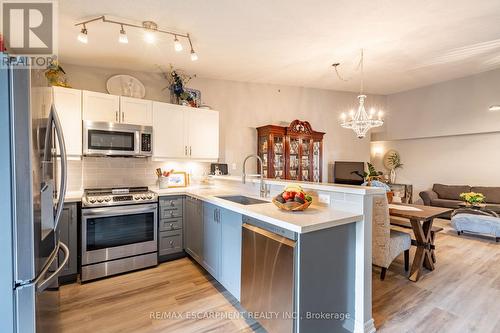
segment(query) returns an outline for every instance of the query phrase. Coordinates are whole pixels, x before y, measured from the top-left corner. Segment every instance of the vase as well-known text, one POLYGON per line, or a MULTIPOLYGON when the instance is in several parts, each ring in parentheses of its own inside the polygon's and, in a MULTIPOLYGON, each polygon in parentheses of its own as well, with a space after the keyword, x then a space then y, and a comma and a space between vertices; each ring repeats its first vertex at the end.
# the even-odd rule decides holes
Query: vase
POLYGON ((395 169, 391 169, 390 172, 390 182, 391 184, 395 184, 396 182, 396 173, 395 169))
POLYGON ((391 204, 393 202, 394 192, 390 191, 391 192, 386 192, 387 200, 388 198, 388 203, 391 204))

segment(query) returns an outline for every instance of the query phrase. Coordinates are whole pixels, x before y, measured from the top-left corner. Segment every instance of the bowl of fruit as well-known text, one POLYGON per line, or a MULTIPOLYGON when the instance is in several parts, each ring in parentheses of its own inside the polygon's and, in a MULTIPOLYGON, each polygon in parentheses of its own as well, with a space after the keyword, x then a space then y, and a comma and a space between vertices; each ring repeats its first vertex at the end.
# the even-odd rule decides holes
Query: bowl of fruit
POLYGON ((308 208, 312 202, 312 198, 309 194, 308 196, 299 185, 291 184, 286 187, 284 191, 273 198, 273 203, 281 209, 289 211, 302 211, 308 208))

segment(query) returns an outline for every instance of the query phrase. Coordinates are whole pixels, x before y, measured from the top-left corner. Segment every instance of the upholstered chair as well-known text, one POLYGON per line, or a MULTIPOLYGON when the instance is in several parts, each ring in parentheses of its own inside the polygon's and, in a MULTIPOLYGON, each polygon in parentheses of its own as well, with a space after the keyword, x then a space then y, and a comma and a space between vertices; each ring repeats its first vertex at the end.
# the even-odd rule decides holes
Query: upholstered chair
POLYGON ((407 233, 395 230, 391 230, 390 223, 389 209, 388 204, 387 197, 385 196, 374 196, 372 226, 372 264, 382 268, 381 272, 380 279, 384 280, 387 269, 395 258, 404 252, 404 257, 405 271, 408 271, 409 265, 409 251, 411 244, 411 236, 407 233))

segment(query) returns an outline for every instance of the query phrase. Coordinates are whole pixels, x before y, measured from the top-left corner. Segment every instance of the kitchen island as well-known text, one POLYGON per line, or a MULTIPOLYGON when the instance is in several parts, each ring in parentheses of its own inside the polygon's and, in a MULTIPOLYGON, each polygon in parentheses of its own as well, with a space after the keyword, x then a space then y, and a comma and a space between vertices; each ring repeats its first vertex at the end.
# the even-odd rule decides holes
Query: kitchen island
MULTIPOLYGON (((256 183, 251 182, 244 186, 231 179, 219 179, 211 186, 196 186, 178 189, 154 189, 163 200, 170 198, 184 198, 184 250, 222 284, 251 313, 262 310, 278 319, 260 318, 259 322, 271 332, 375 332, 371 315, 371 208, 372 196, 384 194, 378 189, 313 184, 312 195, 329 193, 330 204, 313 204, 304 212, 288 212, 280 210, 270 202, 244 205, 220 198, 224 196, 242 195, 257 199, 256 183), (292 266, 280 267, 280 253, 285 247, 278 246, 279 250, 260 257, 253 257, 251 267, 245 262, 245 233, 255 227, 270 231, 292 242, 292 266), (272 297, 264 298, 268 304, 256 304, 254 300, 248 298, 249 287, 253 294, 260 289, 271 291, 278 288, 278 294, 291 295, 289 312, 286 301, 272 302, 272 297), (268 285, 247 284, 244 277, 250 272, 253 278, 267 281, 268 285), (274 268, 283 281, 275 277, 271 280, 258 272, 274 268), (267 255, 276 261, 270 266, 265 264, 267 255), (289 283, 291 289, 289 294, 284 290, 289 283), (274 327, 280 320, 286 322, 274 327)), ((274 181, 272 192, 277 193, 282 189, 283 183, 274 181)), ((265 246, 274 246, 252 237, 253 242, 265 246)), ((254 237, 255 233, 246 236, 254 237)))

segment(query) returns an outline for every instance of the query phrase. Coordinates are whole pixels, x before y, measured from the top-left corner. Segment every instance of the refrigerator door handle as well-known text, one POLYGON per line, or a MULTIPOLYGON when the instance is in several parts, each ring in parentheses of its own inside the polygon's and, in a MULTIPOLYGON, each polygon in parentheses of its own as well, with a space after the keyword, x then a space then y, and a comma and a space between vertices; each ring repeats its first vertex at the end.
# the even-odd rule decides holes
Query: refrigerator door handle
POLYGON ((58 201, 54 222, 54 230, 57 230, 63 208, 67 185, 67 157, 63 132, 61 124, 54 104, 52 104, 51 109, 51 116, 56 132, 59 145, 61 160, 61 179, 59 191, 59 203, 58 201))
POLYGON ((55 277, 57 277, 61 271, 67 263, 69 259, 69 250, 67 246, 63 243, 59 241, 56 249, 55 254, 48 262, 38 277, 34 282, 36 291, 40 292, 46 289, 55 277), (48 271, 54 261, 58 258, 57 254, 60 248, 64 253, 64 260, 60 264, 58 268, 48 277, 42 281, 41 280, 45 275, 48 271))

